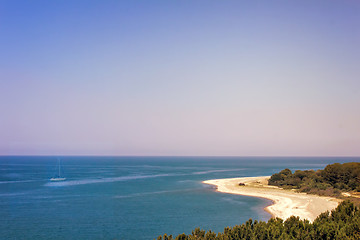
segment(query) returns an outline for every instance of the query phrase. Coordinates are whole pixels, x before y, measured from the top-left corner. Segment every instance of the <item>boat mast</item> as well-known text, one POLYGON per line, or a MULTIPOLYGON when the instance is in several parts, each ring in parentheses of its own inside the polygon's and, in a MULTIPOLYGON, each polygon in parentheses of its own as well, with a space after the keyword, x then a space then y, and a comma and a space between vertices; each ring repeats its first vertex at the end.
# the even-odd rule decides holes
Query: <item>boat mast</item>
POLYGON ((58 177, 60 177, 60 167, 61 169, 60 162, 60 158, 59 160, 59 170, 58 177))

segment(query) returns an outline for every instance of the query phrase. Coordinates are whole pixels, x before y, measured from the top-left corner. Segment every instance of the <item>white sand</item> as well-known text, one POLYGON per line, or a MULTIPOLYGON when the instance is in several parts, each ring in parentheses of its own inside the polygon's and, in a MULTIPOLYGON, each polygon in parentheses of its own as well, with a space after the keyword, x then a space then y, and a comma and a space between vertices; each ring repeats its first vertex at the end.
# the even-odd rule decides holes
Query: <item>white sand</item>
POLYGON ((320 213, 336 208, 341 200, 329 197, 325 197, 303 193, 298 193, 291 190, 285 190, 274 186, 270 186, 266 183, 270 176, 264 176, 260 177, 250 177, 240 178, 220 179, 204 181, 203 183, 217 186, 217 191, 225 193, 236 194, 257 197, 269 199, 273 201, 273 204, 265 208, 265 209, 275 217, 286 219, 293 215, 298 216, 302 219, 307 219, 312 222, 320 213), (239 183, 244 183, 246 186, 239 186, 239 183))

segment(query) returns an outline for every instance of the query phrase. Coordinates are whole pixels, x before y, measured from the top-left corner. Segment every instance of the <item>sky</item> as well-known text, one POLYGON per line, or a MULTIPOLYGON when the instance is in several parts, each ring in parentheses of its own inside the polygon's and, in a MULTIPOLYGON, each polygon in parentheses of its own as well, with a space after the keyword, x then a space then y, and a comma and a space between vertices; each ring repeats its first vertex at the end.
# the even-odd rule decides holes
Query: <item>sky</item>
POLYGON ((240 1, 187 0, 161 1, 111 1, 107 0, 45 1, 0 0, 0 155, 104 155, 239 156, 360 156, 360 2, 356 0, 240 1))

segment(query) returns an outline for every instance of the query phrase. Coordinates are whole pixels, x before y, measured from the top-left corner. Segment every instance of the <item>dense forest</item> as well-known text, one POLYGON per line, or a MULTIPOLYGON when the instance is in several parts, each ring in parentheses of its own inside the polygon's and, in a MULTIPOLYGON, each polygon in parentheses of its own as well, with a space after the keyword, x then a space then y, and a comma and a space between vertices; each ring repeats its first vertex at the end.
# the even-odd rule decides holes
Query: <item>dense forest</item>
POLYGON ((269 181, 269 185, 273 185, 285 188, 292 188, 297 189, 301 192, 311 193, 321 195, 340 196, 342 191, 351 191, 360 192, 360 163, 355 162, 341 164, 337 163, 325 166, 325 169, 316 171, 312 170, 304 170, 306 171, 297 170, 293 173, 290 169, 285 169, 278 173, 272 175, 269 181))
POLYGON ((198 228, 193 231, 190 235, 182 234, 175 237, 168 235, 159 236, 156 240, 225 240, 256 239, 281 239, 285 240, 290 239, 314 239, 312 240, 321 239, 360 239, 360 209, 352 203, 348 201, 344 201, 335 209, 331 213, 327 212, 320 214, 312 224, 307 220, 301 220, 297 217, 292 216, 285 221, 279 218, 271 219, 267 222, 253 220, 249 219, 246 223, 232 227, 225 227, 224 232, 216 234, 210 230, 207 232, 198 228))

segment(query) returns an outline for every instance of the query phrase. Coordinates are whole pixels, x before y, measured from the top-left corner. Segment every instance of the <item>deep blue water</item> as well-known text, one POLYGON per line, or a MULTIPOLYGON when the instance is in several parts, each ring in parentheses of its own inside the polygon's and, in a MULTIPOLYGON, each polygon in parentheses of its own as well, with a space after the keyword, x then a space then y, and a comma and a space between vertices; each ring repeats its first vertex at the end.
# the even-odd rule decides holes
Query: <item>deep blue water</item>
POLYGON ((270 175, 285 168, 295 169, 320 169, 331 163, 340 162, 360 161, 360 158, 327 158, 227 157, 60 157, 62 164, 62 175, 68 179, 64 182, 53 183, 48 180, 57 173, 57 157, 35 157, 0 157, 0 239, 145 239, 153 239, 164 233, 176 235, 184 232, 188 234, 197 227, 218 232, 223 231, 224 227, 243 223, 249 219, 268 220, 271 216, 262 209, 270 204, 270 200, 218 193, 210 186, 202 184, 203 180, 234 177, 270 175))

